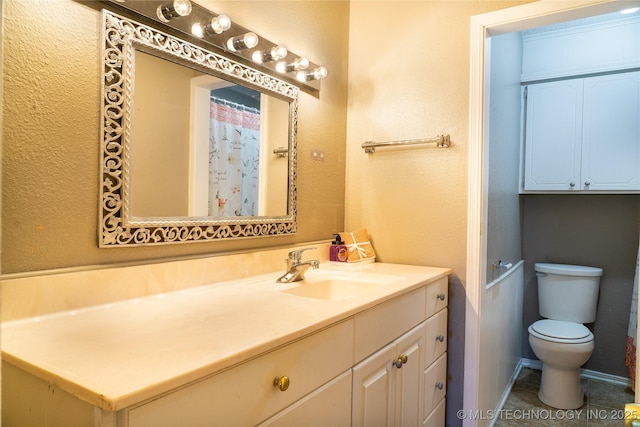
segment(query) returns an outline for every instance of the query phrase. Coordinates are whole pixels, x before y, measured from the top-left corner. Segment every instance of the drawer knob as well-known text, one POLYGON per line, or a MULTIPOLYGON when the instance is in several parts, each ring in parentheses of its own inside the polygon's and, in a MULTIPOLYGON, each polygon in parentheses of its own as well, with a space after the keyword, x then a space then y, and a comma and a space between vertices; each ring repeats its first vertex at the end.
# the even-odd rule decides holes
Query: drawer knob
POLYGON ((280 376, 282 377, 278 377, 274 378, 273 383, 274 387, 278 387, 281 391, 285 391, 289 388, 290 382, 289 378, 286 376, 280 376))
POLYGON ((445 385, 441 382, 437 382, 435 385, 436 388, 440 390, 442 390, 444 386, 445 385))
POLYGON ((400 368, 405 364, 408 362, 408 356, 404 354, 400 356, 397 359, 392 362, 393 364, 396 368, 400 368))
POLYGON ((436 340, 442 343, 443 342, 444 342, 445 337, 442 335, 438 335, 436 338, 436 340))
POLYGON ((441 293, 437 295, 437 298, 442 301, 444 301, 446 297, 445 294, 441 293))

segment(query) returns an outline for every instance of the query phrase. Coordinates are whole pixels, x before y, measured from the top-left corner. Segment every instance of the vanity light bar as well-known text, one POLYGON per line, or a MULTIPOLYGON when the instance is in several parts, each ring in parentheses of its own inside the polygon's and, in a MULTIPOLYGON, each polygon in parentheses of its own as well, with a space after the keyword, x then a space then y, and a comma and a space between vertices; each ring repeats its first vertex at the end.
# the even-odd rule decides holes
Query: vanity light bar
POLYGON ((118 11, 125 9, 195 38, 197 44, 205 44, 207 48, 214 47, 213 51, 225 52, 238 56, 245 65, 252 66, 297 86, 302 90, 316 96, 320 89, 320 81, 327 76, 327 68, 310 62, 307 58, 289 51, 282 45, 274 43, 231 21, 226 15, 216 14, 190 0, 101 0, 102 2, 116 7, 118 11))

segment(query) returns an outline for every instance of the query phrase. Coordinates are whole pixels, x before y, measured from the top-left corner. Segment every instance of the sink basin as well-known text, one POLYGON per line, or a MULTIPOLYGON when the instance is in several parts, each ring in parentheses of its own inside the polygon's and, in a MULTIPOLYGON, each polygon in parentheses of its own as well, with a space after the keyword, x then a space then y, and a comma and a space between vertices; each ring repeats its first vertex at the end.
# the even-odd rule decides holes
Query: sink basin
POLYGON ((310 275, 297 286, 280 292, 303 297, 325 300, 341 300, 355 297, 362 294, 402 280, 401 276, 371 274, 364 274, 363 276, 338 274, 338 275, 323 272, 315 275, 310 275))

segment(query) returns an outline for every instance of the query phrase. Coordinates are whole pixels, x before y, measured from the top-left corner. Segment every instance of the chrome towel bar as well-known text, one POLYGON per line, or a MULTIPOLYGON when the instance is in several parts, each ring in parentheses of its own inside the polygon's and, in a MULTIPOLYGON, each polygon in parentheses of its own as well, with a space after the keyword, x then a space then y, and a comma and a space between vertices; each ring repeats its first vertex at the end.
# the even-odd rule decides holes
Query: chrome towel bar
POLYGON ((410 140, 404 140, 380 142, 371 141, 367 141, 362 144, 364 151, 369 154, 374 153, 377 147, 394 146, 414 145, 421 144, 435 143, 437 147, 444 148, 450 147, 450 135, 446 134, 447 135, 439 135, 433 138, 426 138, 410 140))
POLYGON ((283 158, 287 156, 289 151, 288 148, 284 147, 278 147, 273 149, 273 153, 277 155, 278 158, 283 158))

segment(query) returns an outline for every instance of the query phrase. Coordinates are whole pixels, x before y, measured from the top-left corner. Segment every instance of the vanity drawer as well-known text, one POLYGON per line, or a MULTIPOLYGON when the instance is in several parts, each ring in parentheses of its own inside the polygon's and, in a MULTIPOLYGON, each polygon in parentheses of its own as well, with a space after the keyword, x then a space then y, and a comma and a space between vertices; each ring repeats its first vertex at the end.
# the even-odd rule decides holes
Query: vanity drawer
POLYGON ((422 427, 441 427, 445 426, 446 413, 446 409, 445 400, 443 399, 425 420, 422 427))
POLYGON ((447 317, 448 309, 443 309, 434 316, 433 316, 426 321, 425 358, 426 356, 425 366, 429 366, 431 364, 441 355, 447 350, 447 317))
POLYGON ((424 287, 376 306, 355 316, 355 361, 358 362, 386 345, 418 324, 425 319, 425 305, 426 291, 424 287))
POLYGON ((283 409, 342 373, 353 365, 353 320, 348 320, 305 338, 299 340, 231 369, 215 375, 137 407, 127 410, 126 417, 129 427, 157 427, 229 425, 254 425, 283 409), (273 385, 274 377, 287 376, 291 383, 285 392, 273 385))
POLYGON ((271 427, 312 426, 351 427, 351 403, 352 381, 352 372, 349 370, 304 398, 262 423, 258 427, 271 427))
POLYGON ((424 413, 428 415, 445 396, 446 394, 447 366, 447 354, 445 353, 438 358, 431 366, 428 366, 424 373, 424 413))
POLYGON ((431 316, 444 308, 448 306, 448 277, 444 277, 426 286, 427 287, 426 294, 426 314, 427 318, 431 316))

